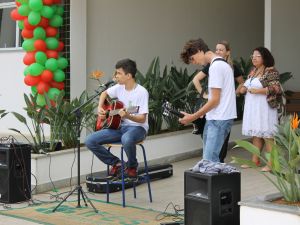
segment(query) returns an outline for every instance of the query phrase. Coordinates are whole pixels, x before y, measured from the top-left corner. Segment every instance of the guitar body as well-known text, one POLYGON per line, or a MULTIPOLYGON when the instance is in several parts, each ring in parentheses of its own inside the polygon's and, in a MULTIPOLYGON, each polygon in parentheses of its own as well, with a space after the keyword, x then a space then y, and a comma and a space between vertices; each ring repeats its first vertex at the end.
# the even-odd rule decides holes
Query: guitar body
MULTIPOLYGON (((121 117, 117 114, 112 116, 106 115, 108 116, 104 119, 101 119, 100 116, 97 116, 96 126, 95 127, 95 131, 97 131, 106 128, 115 129, 119 129, 119 128, 121 124, 121 117)), ((118 110, 124 108, 124 104, 121 101, 113 100, 110 102, 107 100, 105 100, 103 107, 104 110, 108 112, 112 111, 113 110, 118 110)))

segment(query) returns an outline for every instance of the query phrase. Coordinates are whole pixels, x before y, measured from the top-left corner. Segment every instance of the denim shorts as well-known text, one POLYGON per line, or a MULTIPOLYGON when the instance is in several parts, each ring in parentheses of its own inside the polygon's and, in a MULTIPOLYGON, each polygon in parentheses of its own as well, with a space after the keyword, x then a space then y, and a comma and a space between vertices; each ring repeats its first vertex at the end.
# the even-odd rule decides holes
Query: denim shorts
POLYGON ((203 137, 203 159, 209 160, 215 162, 219 162, 219 155, 223 144, 226 138, 230 131, 234 121, 235 120, 232 119, 228 120, 207 120, 205 125, 203 137))

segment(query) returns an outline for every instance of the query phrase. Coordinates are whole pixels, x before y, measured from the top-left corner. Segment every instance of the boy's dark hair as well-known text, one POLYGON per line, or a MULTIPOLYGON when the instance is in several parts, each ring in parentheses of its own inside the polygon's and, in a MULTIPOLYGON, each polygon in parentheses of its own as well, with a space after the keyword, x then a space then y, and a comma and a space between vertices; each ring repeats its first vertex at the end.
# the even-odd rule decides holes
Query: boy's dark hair
POLYGON ((136 62, 130 59, 126 58, 121 60, 116 63, 115 68, 118 69, 122 68, 126 74, 129 73, 131 74, 134 79, 135 77, 135 75, 137 71, 136 62))
POLYGON ((273 67, 275 65, 275 61, 274 58, 271 53, 267 48, 263 47, 258 47, 254 49, 253 52, 256 51, 257 51, 261 54, 263 61, 263 65, 266 67, 273 67))
POLYGON ((204 53, 208 51, 209 51, 209 49, 206 43, 200 38, 195 40, 190 40, 186 43, 180 56, 182 61, 187 64, 191 63, 190 62, 190 58, 199 51, 203 51, 204 53))

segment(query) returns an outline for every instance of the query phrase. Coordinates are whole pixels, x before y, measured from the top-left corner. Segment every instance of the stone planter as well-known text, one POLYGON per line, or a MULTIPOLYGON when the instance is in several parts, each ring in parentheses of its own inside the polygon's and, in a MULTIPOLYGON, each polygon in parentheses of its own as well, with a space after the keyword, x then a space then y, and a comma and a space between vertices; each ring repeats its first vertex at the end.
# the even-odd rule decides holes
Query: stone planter
POLYGON ((300 225, 300 208, 296 206, 283 205, 277 204, 271 202, 272 200, 277 199, 282 195, 278 194, 272 194, 263 197, 259 197, 255 199, 247 201, 242 201, 238 204, 240 204, 240 225, 268 224, 277 225, 287 224, 290 225, 300 225))
MULTIPOLYGON (((39 154, 32 154, 31 161, 32 175, 31 179, 32 189, 36 186, 35 190, 36 194, 54 189, 53 184, 57 188, 70 186, 70 183, 75 184, 77 183, 77 149, 70 149, 51 153, 47 155, 39 154)), ((151 164, 166 163, 182 160, 198 156, 200 160, 202 145, 202 140, 200 136, 191 134, 191 129, 173 132, 156 135, 148 136, 144 143, 147 154, 147 159, 151 164)), ((81 156, 80 172, 81 176, 80 178, 81 182, 85 181, 87 175, 93 172, 104 171, 107 167, 96 158, 94 158, 90 151, 85 147, 81 147, 80 158, 81 156)), ((231 133, 231 140, 240 139, 241 124, 238 121, 233 127, 231 133)), ((142 153, 138 148, 137 153, 138 161, 142 163, 142 153)), ((116 155, 120 155, 120 149, 112 148, 112 150, 116 155)))

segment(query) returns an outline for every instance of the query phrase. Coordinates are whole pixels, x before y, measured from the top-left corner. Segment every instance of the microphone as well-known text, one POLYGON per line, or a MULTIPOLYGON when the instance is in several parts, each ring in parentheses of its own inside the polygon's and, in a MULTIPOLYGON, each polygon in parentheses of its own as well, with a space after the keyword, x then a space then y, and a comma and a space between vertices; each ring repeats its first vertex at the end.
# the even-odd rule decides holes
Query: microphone
POLYGON ((112 80, 113 81, 109 81, 106 83, 101 85, 101 87, 103 87, 107 88, 111 86, 116 84, 116 82, 112 80))

